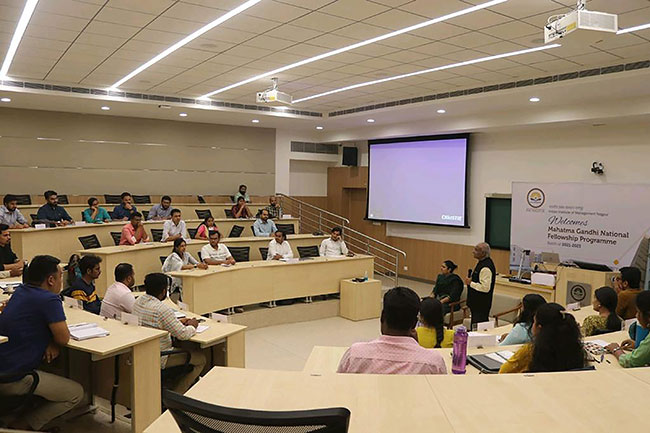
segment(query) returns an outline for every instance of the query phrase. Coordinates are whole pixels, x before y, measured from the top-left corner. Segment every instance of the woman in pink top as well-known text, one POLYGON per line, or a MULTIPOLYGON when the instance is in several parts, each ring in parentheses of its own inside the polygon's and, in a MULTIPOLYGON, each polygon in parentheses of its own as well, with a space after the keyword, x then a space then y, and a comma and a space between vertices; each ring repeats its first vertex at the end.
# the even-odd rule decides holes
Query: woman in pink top
POLYGON ((212 216, 208 216, 199 226, 196 234, 195 239, 202 239, 207 240, 209 237, 209 233, 214 231, 218 231, 218 228, 214 221, 214 219, 212 216))

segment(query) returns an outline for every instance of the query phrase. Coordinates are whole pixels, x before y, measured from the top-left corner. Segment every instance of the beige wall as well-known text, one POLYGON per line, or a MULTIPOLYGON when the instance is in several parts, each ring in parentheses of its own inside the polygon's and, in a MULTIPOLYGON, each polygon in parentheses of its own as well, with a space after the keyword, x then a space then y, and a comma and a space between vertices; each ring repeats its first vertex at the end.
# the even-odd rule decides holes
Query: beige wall
POLYGON ((127 190, 133 193, 162 194, 233 194, 240 183, 248 184, 250 194, 265 195, 274 192, 275 174, 275 131, 271 129, 195 123, 184 121, 173 121, 15 109, 0 109, 0 193, 40 194, 47 189, 53 189, 62 194, 89 194, 118 193, 127 190), (39 140, 38 138, 56 138, 61 140, 39 140))

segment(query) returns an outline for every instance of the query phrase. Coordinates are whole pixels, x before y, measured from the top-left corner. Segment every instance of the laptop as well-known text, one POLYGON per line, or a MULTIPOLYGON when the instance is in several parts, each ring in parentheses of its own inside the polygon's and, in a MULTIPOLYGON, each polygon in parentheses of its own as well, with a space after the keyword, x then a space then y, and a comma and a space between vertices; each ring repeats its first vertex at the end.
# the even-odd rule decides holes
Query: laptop
POLYGON ((483 373, 495 374, 498 373, 501 367, 513 354, 512 352, 505 350, 486 354, 470 355, 467 358, 468 363, 476 368, 483 373))
POLYGON ((574 260, 573 259, 573 263, 581 269, 597 271, 606 272, 611 272, 612 270, 611 268, 606 265, 602 264, 593 263, 574 260))

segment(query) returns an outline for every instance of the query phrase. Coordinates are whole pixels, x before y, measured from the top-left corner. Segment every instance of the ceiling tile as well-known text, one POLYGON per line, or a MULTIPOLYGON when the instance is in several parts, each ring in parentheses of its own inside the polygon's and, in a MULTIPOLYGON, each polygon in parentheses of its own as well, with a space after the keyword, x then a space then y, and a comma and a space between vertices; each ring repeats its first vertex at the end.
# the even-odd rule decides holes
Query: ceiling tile
POLYGON ((353 21, 344 18, 336 17, 331 15, 318 12, 315 12, 297 19, 292 22, 293 25, 302 27, 313 30, 317 30, 326 32, 330 32, 353 23, 353 21))
POLYGON ((365 0, 339 0, 336 2, 328 5, 319 10, 321 12, 353 20, 360 21, 370 17, 387 11, 390 8, 365 0))
POLYGON ((131 10, 120 9, 111 7, 105 7, 99 12, 95 18, 95 20, 111 23, 115 23, 140 27, 146 26, 151 21, 156 18, 156 15, 139 12, 131 10))
POLYGON ((426 19, 420 16, 399 10, 393 9, 365 20, 365 23, 374 25, 386 28, 386 29, 397 30, 426 21, 426 19))
POLYGON ((452 19, 448 22, 472 30, 477 30, 505 23, 512 20, 512 18, 486 10, 481 10, 452 19))

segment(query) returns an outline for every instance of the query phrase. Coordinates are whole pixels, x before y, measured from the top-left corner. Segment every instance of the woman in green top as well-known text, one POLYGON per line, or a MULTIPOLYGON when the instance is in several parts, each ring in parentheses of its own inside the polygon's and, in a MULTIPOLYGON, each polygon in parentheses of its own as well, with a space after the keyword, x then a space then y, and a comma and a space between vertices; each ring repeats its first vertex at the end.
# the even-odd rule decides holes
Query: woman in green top
MULTIPOLYGON (((622 342, 620 346, 615 342, 610 344, 605 348, 611 353, 618 359, 620 365, 625 368, 636 367, 641 367, 650 365, 650 334, 640 343, 639 347, 635 348, 634 340, 628 339, 622 342), (630 354, 623 351, 634 349, 630 354)), ((637 312, 636 317, 639 325, 646 329, 650 328, 650 291, 643 291, 637 295, 636 302, 637 312)))
POLYGON ((615 332, 620 331, 622 326, 622 319, 616 314, 616 310, 618 298, 617 294, 614 289, 604 286, 594 291, 593 309, 599 314, 589 316, 584 319, 582 327, 582 333, 585 337, 594 335, 598 333, 615 332))
MULTIPOLYGON (((451 307, 447 304, 459 301, 461 297, 464 287, 462 279, 453 272, 457 269, 457 265, 452 260, 445 260, 441 266, 441 272, 438 276, 433 290, 432 295, 442 303, 444 314, 450 313, 451 307)), ((458 310, 460 306, 456 306, 454 311, 458 310)))
POLYGON ((439 300, 431 297, 427 297, 422 300, 420 307, 419 320, 420 324, 416 329, 419 345, 425 348, 449 348, 453 346, 453 342, 454 330, 444 329, 443 316, 443 305, 439 300))
POLYGON ((83 218, 85 222, 90 223, 96 223, 111 222, 111 218, 106 210, 98 205, 98 200, 94 197, 90 197, 88 201, 89 208, 83 211, 83 218))

